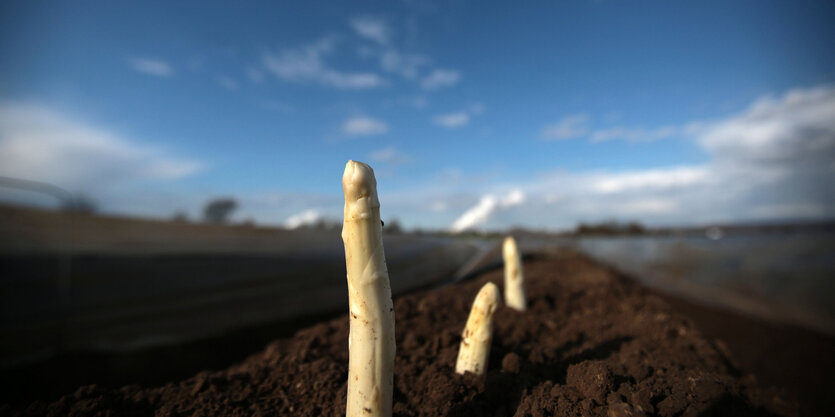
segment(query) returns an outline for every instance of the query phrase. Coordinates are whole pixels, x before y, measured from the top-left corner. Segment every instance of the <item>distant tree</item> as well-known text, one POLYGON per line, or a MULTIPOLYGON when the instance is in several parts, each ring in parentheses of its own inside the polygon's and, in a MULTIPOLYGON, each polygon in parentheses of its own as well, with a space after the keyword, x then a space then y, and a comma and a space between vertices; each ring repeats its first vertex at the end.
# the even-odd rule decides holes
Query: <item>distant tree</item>
POLYGON ((396 219, 392 219, 389 221, 384 223, 382 230, 384 234, 402 234, 403 230, 400 222, 396 219))
POLYGON ((238 207, 237 201, 233 198, 217 198, 207 202, 204 208, 204 220, 209 223, 218 224, 226 224, 228 221, 231 215, 238 207))
POLYGON ((181 211, 176 211, 173 215, 171 219, 174 222, 182 222, 180 223, 188 222, 188 217, 187 212, 179 210, 181 211))
POLYGON ((73 213, 92 214, 97 211, 97 205, 91 198, 83 194, 77 194, 72 196, 69 200, 65 201, 61 208, 64 211, 73 213))
POLYGON ((646 228, 641 224, 637 222, 633 221, 633 222, 628 223, 626 227, 626 233, 629 234, 642 234, 646 233, 646 228))
POLYGON ((619 223, 615 221, 608 221, 595 224, 590 224, 580 223, 576 228, 574 233, 578 235, 634 235, 646 233, 646 228, 638 222, 623 223, 619 223))

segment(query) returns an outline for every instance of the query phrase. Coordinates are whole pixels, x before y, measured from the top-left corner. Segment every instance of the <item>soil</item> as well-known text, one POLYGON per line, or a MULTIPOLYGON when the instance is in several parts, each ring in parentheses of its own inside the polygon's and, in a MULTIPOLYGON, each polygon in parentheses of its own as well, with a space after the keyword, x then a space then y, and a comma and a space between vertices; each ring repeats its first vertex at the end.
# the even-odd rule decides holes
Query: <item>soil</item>
MULTIPOLYGON (((691 321, 673 310, 667 302, 632 281, 569 251, 527 260, 524 264, 529 307, 525 313, 502 307, 494 315, 495 330, 488 372, 483 376, 455 374, 454 368, 460 337, 472 299, 488 280, 502 287, 502 270, 493 270, 465 282, 404 296, 395 300, 397 347, 395 371, 394 416, 697 416, 718 415, 739 416, 798 415, 798 401, 782 389, 760 387, 755 377, 742 372, 726 347, 703 336, 691 321)), ((292 337, 271 342, 263 351, 230 368, 215 372, 202 372, 188 379, 149 389, 134 385, 114 389, 88 384, 52 403, 40 401, 21 408, 0 405, 0 414, 63 416, 85 415, 118 416, 186 415, 203 416, 339 416, 345 413, 348 348, 348 315, 302 329, 292 337)))
POLYGON ((715 308, 667 294, 659 293, 674 310, 690 318, 703 335, 715 340, 717 344, 730 351, 740 368, 752 372, 762 385, 784 387, 800 401, 800 415, 811 416, 835 416, 835 381, 832 377, 835 373, 835 338, 803 327, 767 321, 722 308, 715 308))

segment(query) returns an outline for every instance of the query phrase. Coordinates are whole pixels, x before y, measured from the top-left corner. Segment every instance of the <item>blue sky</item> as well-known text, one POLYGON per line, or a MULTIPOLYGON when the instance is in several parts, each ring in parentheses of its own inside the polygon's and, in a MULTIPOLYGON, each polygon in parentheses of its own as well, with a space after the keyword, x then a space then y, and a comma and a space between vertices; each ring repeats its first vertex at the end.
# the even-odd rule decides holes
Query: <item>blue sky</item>
MULTIPOLYGON (((580 221, 637 220, 652 224, 689 224, 722 221, 831 217, 835 212, 835 191, 828 183, 835 170, 835 12, 830 2, 744 1, 584 1, 524 2, 508 7, 506 2, 250 2, 246 5, 223 2, 140 2, 133 4, 90 2, 5 2, 0 13, 0 175, 44 181, 93 197, 105 212, 161 217, 183 210, 196 219, 204 202, 215 196, 234 196, 242 203, 236 218, 252 218, 258 223, 294 225, 310 219, 341 217, 341 172, 348 158, 370 163, 377 173, 384 218, 399 218, 405 225, 460 230, 518 225, 559 229, 580 221)), ((3 199, 30 202, 43 198, 0 189, 3 199)))

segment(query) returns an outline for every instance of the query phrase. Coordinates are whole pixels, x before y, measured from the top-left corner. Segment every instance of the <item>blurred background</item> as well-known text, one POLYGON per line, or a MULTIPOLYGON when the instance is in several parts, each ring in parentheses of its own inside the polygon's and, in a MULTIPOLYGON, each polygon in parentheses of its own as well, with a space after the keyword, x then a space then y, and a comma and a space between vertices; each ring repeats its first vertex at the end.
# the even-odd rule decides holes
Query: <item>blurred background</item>
POLYGON ((796 327, 823 341, 835 336, 835 7, 829 1, 620 1, 494 2, 405 0, 396 2, 104 2, 4 2, 0 7, 0 366, 17 387, 1 401, 27 401, 66 393, 83 383, 158 383, 230 364, 263 347, 264 343, 345 307, 341 173, 349 158, 370 163, 377 175, 388 258, 395 294, 465 278, 497 262, 496 239, 513 232, 527 253, 569 247, 624 271, 655 290, 762 321, 796 327), (160 357, 172 366, 146 372, 160 357), (38 378, 57 373, 51 386, 38 378))

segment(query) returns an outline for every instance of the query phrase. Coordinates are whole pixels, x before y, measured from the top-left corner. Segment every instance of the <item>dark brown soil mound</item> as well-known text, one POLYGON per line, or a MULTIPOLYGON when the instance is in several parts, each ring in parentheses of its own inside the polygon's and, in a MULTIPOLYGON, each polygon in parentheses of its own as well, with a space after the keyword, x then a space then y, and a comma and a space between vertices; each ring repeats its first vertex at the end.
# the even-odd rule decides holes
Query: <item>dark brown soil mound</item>
MULTIPOLYGON (((759 388, 753 376, 742 376, 725 350, 704 338, 687 320, 673 312, 666 303, 629 280, 616 275, 575 254, 563 253, 551 257, 534 259, 525 263, 529 309, 524 314, 502 307, 496 313, 494 338, 489 371, 484 378, 453 373, 459 340, 473 297, 486 281, 502 284, 502 270, 491 271, 472 281, 399 298, 396 302, 397 340, 394 411, 397 416, 585 416, 613 416, 796 415, 797 403, 778 390, 759 388)), ((201 373, 187 380, 155 388, 132 386, 112 390, 93 385, 84 387, 52 404, 36 403, 23 410, 3 410, 12 415, 97 415, 344 416, 348 350, 348 317, 305 328, 292 338, 272 342, 263 352, 226 371, 201 373)))

